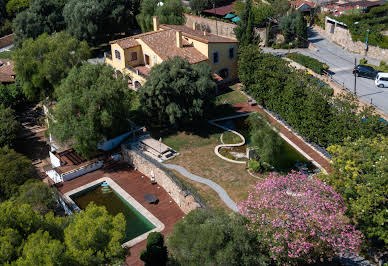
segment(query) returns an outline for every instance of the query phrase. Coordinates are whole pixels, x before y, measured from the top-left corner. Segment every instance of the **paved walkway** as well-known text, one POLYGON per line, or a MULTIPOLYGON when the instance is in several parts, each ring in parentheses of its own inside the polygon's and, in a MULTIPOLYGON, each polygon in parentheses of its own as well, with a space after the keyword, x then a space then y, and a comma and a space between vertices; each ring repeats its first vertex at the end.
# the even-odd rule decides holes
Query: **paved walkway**
POLYGON ((251 106, 247 103, 238 103, 233 105, 233 107, 236 111, 241 113, 254 112, 256 111, 260 113, 269 117, 271 123, 275 125, 283 135, 284 135, 298 147, 325 169, 329 174, 331 171, 330 163, 327 158, 326 158, 316 151, 308 144, 299 137, 294 134, 293 132, 271 116, 268 115, 261 107, 257 106, 251 106))
POLYGON ((238 211, 237 206, 237 204, 232 200, 224 189, 216 183, 208 179, 198 176, 187 171, 184 167, 172 164, 164 164, 167 168, 178 171, 179 173, 188 178, 191 180, 207 185, 215 191, 229 208, 236 212, 238 211))

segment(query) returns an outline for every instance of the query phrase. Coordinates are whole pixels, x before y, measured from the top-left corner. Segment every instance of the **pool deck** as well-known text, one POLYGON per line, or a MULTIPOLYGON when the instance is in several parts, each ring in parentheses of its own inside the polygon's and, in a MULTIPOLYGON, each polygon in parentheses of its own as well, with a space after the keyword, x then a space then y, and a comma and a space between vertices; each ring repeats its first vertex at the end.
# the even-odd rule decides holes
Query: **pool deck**
POLYGON ((245 102, 243 103, 239 103, 232 105, 236 112, 240 113, 244 113, 257 112, 261 114, 266 115, 269 117, 271 123, 277 127, 282 134, 294 144, 299 151, 299 149, 310 157, 329 173, 331 173, 331 168, 330 163, 327 158, 323 156, 303 140, 278 121, 271 116, 270 116, 259 106, 251 106, 245 102))
MULTIPOLYGON (((58 185, 58 190, 63 194, 64 194, 72 190, 104 177, 109 177, 144 207, 162 222, 166 226, 162 232, 165 236, 173 230, 173 225, 185 215, 178 206, 164 189, 157 184, 153 185, 150 183, 150 179, 140 172, 134 170, 131 166, 124 162, 118 162, 95 171, 65 182, 58 185), (156 205, 147 203, 147 201, 143 198, 145 193, 153 194, 158 197, 159 201, 156 205)), ((130 248, 130 253, 131 255, 126 258, 127 265, 141 266, 145 264, 139 259, 139 255, 142 249, 145 249, 146 243, 146 239, 130 248)))

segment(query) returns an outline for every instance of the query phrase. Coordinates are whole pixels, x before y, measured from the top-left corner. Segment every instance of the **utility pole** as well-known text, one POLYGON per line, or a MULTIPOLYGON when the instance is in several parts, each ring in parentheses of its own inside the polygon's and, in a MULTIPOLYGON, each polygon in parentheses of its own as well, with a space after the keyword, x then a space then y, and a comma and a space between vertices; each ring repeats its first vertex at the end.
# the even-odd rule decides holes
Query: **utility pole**
POLYGON ((357 95, 356 82, 357 77, 356 68, 357 64, 357 60, 355 57, 355 62, 354 67, 355 71, 354 72, 354 95, 357 95))
POLYGON ((216 25, 216 34, 218 37, 218 29, 217 20, 217 16, 215 4, 215 0, 213 3, 213 7, 215 15, 216 25))

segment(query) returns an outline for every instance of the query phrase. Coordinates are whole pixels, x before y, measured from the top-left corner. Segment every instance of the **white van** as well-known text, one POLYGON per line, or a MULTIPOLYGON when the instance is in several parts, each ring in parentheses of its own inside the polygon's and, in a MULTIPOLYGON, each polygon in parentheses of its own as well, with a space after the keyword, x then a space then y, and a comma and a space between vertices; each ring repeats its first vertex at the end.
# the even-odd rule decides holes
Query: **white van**
POLYGON ((388 87, 388 73, 381 73, 381 72, 377 74, 375 81, 376 86, 381 88, 386 87, 388 87))

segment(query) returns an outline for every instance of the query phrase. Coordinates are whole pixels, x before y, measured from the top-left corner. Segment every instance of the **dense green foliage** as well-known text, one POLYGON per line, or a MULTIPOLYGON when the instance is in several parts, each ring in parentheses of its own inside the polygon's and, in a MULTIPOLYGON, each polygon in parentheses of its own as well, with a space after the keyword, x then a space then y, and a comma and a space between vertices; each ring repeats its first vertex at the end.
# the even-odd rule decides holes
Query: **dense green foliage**
POLYGON ((43 215, 51 211, 54 211, 58 205, 57 200, 57 196, 56 191, 47 184, 43 182, 32 179, 31 180, 27 180, 24 184, 20 186, 17 197, 15 197, 16 202, 29 204, 33 210, 38 212, 43 215))
POLYGON ((19 13, 13 21, 13 30, 15 34, 15 44, 19 46, 26 40, 30 38, 34 39, 43 33, 51 34, 63 30, 65 26, 64 19, 62 14, 62 10, 67 0, 32 0, 29 8, 24 11, 19 13))
POLYGON ((17 122, 14 115, 14 111, 9 107, 6 107, 2 104, 0 104, 0 122, 1 120, 0 127, 0 147, 7 145, 12 146, 15 140, 20 129, 20 125, 18 121, 17 122))
POLYGON ((136 19, 143 32, 153 31, 153 16, 158 16, 160 25, 161 24, 180 25, 184 24, 185 19, 183 14, 184 8, 182 2, 179 0, 170 0, 162 1, 164 5, 158 5, 158 3, 162 3, 158 0, 145 0, 141 2, 140 13, 136 17, 136 19))
POLYGON ((0 84, 0 103, 1 103, 6 107, 10 107, 14 108, 21 103, 25 101, 25 98, 22 89, 22 84, 19 77, 18 79, 16 76, 15 82, 10 84, 0 84))
POLYGON ((215 92, 216 85, 212 78, 212 73, 210 68, 206 63, 195 64, 191 64, 187 61, 177 56, 151 68, 150 76, 146 83, 139 90, 140 102, 146 118, 149 125, 154 126, 168 127, 171 125, 178 126, 184 126, 202 118, 206 115, 206 111, 211 107, 211 97, 215 92))
POLYGON ((19 186, 29 179, 36 177, 36 173, 31 161, 24 156, 7 147, 2 147, 4 148, 0 148, 0 201, 6 200, 13 196, 18 192, 19 186))
POLYGON ((128 82, 121 74, 117 74, 117 79, 114 71, 112 67, 101 65, 95 65, 84 63, 82 66, 73 68, 61 84, 55 91, 58 101, 54 112, 55 122, 51 123, 51 129, 54 136, 58 141, 63 142, 71 141, 75 150, 85 158, 89 158, 96 154, 98 145, 105 138, 109 139, 115 137, 124 132, 129 131, 129 125, 127 119, 129 118, 135 96, 133 91, 128 89, 128 82))
POLYGON ((165 266, 167 262, 168 256, 168 252, 167 248, 164 244, 164 235, 159 232, 152 232, 148 235, 147 240, 147 242, 146 249, 141 251, 140 258, 143 261, 145 266, 165 266))
POLYGON ((174 226, 174 230, 169 236, 167 241, 169 249, 175 259, 182 265, 268 265, 270 261, 268 251, 264 249, 262 243, 255 233, 249 231, 245 225, 247 220, 236 213, 228 214, 217 212, 210 213, 202 209, 196 209, 188 214, 174 226))
POLYGON ((121 243, 124 238, 125 226, 125 220, 122 214, 113 217, 108 214, 104 207, 98 207, 93 204, 89 205, 84 211, 69 217, 62 217, 54 216, 52 212, 44 216, 37 213, 27 204, 19 204, 12 201, 7 201, 0 204, 0 264, 5 265, 92 265, 119 264, 123 262, 125 257, 125 250, 121 248, 121 243))
POLYGON ((75 264, 80 265, 99 265, 111 262, 113 264, 122 262, 125 257, 125 251, 121 246, 125 236, 125 226, 126 222, 123 214, 121 213, 114 217, 110 216, 104 207, 98 207, 92 203, 88 205, 84 211, 77 214, 72 222, 64 231, 64 238, 67 249, 67 255, 72 258, 75 264))
POLYGON ((286 15, 280 18, 279 22, 279 26, 281 30, 284 37, 284 43, 288 45, 288 44, 292 43, 292 46, 295 47, 305 48, 307 45, 307 25, 306 21, 303 16, 301 12, 294 12, 286 15))
POLYGON ((345 95, 333 97, 331 92, 324 87, 318 80, 312 79, 310 75, 306 75, 299 71, 290 68, 284 60, 275 56, 261 52, 259 48, 254 45, 240 49, 239 64, 239 77, 247 92, 256 99, 258 103, 278 114, 304 137, 324 147, 342 142, 347 136, 356 139, 362 136, 375 136, 380 133, 388 136, 388 127, 380 121, 378 116, 374 114, 373 108, 367 107, 359 109, 357 99, 350 95, 345 95))
POLYGON ((329 66, 325 64, 314 58, 295 52, 293 53, 287 54, 287 58, 289 58, 294 61, 310 69, 316 73, 319 74, 324 74, 323 72, 328 70, 329 66))
POLYGON ((253 151, 257 158, 255 159, 262 165, 268 164, 273 165, 275 164, 279 154, 282 152, 282 140, 278 133, 269 125, 269 121, 263 116, 257 113, 252 113, 248 118, 248 122, 250 125, 250 146, 255 149, 253 151))
POLYGON ((14 69, 23 85, 23 92, 29 100, 37 100, 52 96, 55 86, 58 86, 63 78, 65 78, 73 66, 79 65, 90 56, 90 51, 86 42, 80 42, 74 38, 63 32, 50 36, 44 33, 35 40, 29 39, 24 42, 20 48, 15 49, 12 56, 14 61, 14 69))
POLYGON ((203 10, 207 9, 209 6, 209 0, 191 0, 189 4, 192 11, 195 15, 199 15, 202 11, 203 10))
POLYGON ((234 28, 234 32, 238 41, 239 41, 240 46, 245 46, 250 44, 254 44, 259 42, 258 37, 255 36, 254 25, 254 15, 252 11, 252 2, 251 0, 247 0, 244 9, 241 14, 240 19, 241 20, 237 23, 238 27, 234 28))
POLYGON ((321 176, 321 178, 332 186, 343 196, 348 209, 347 213, 354 221, 362 232, 370 239, 377 239, 384 243, 385 249, 388 245, 388 233, 387 229, 388 213, 388 201, 386 196, 388 193, 388 138, 380 135, 373 138, 368 138, 362 137, 358 140, 352 141, 348 139, 340 145, 329 146, 328 151, 333 155, 332 164, 335 171, 329 175, 321 176))
POLYGON ((367 30, 370 30, 368 37, 368 44, 378 46, 382 48, 388 48, 388 36, 383 35, 381 32, 387 29, 388 25, 388 3, 385 3, 385 5, 377 7, 372 8, 368 13, 354 14, 348 14, 337 17, 335 19, 345 23, 350 31, 352 38, 355 41, 359 40, 364 43, 367 36, 367 30))
POLYGON ((66 31, 79 40, 86 40, 89 44, 94 45, 111 40, 114 34, 127 31, 133 23, 133 13, 136 12, 138 1, 134 0, 112 0, 108 1, 92 0, 87 1, 69 0, 68 1, 63 10, 63 14, 66 25, 66 31))
POLYGON ((20 12, 28 8, 30 4, 30 0, 9 0, 6 5, 6 10, 9 16, 11 16, 11 17, 20 12))

